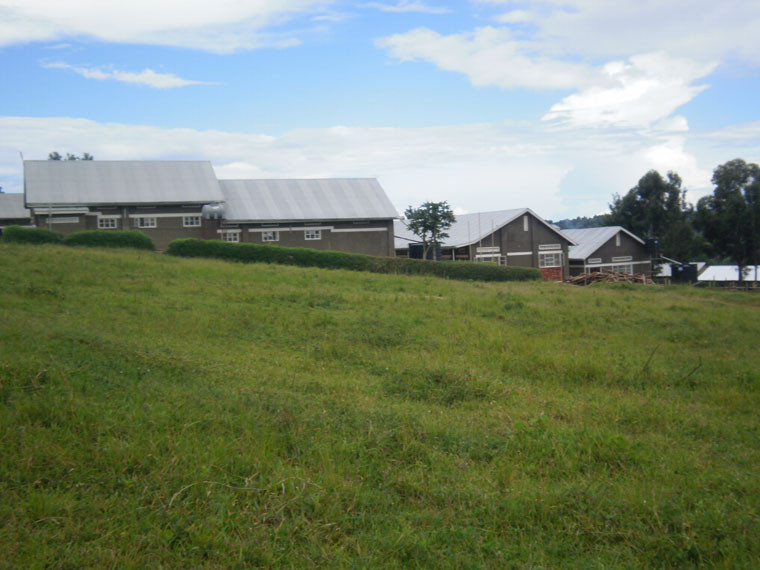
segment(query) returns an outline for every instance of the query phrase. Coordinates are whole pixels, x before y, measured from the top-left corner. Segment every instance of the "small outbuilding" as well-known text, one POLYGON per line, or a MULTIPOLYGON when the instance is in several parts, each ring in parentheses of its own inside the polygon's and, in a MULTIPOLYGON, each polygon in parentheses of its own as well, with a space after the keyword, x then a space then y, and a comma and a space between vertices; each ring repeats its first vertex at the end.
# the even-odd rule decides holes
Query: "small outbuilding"
MULTIPOLYGON (((441 242, 440 259, 498 263, 502 265, 540 268, 546 280, 562 280, 569 275, 568 250, 575 242, 563 232, 527 208, 457 215, 455 221, 447 231, 450 236, 441 242)), ((412 233, 401 219, 394 224, 396 256, 410 256, 410 251, 414 252, 413 245, 421 243, 419 237, 412 233)))
POLYGON ((651 275, 652 267, 651 256, 643 240, 631 232, 620 226, 605 226, 605 227, 563 230, 576 244, 569 249, 570 265, 570 276, 600 271, 613 271, 631 274, 646 273, 651 275))
POLYGON ((24 200, 24 195, 20 193, 0 193, 0 235, 5 227, 13 225, 26 226, 32 225, 31 214, 30 210, 25 207, 24 200))

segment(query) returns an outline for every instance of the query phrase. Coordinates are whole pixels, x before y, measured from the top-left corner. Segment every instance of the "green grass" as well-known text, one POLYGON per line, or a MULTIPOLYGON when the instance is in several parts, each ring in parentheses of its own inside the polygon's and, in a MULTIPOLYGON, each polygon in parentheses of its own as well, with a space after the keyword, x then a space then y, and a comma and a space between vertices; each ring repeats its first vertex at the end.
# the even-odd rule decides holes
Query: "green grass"
POLYGON ((596 286, 579 288, 553 283, 469 283, 430 278, 177 258, 149 253, 0 244, 0 568, 142 567, 325 567, 526 568, 687 567, 752 568, 760 565, 760 358, 760 295, 676 287, 596 286))

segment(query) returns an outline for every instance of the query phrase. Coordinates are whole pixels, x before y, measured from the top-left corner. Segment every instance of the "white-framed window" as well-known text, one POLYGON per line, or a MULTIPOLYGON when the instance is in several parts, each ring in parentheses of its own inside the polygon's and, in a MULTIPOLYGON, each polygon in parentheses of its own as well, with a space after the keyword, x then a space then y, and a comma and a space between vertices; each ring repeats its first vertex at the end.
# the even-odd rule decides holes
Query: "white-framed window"
POLYGON ((240 231, 220 231, 219 235, 222 241, 238 243, 240 240, 240 231))
POLYGON ((157 228, 157 217, 136 217, 136 223, 138 228, 157 228))
POLYGON ((587 261, 588 264, 599 264, 602 262, 602 258, 588 258, 587 261))
POLYGON ((613 265, 609 267, 609 270, 613 272, 617 272, 629 274, 633 274, 633 264, 622 264, 620 265, 613 265))
POLYGON ((306 229, 304 233, 305 240, 321 240, 321 230, 310 229, 306 229))
POLYGON ((528 215, 524 215, 523 218, 523 230, 527 232, 529 229, 529 222, 528 215))
POLYGON ((183 216, 183 227, 201 227, 202 222, 201 221, 202 217, 199 215, 192 215, 188 216, 183 216))
POLYGON ((615 235, 615 243, 616 247, 619 247, 621 244, 621 236, 619 232, 615 235))
POLYGON ((73 216, 71 217, 49 217, 49 223, 54 224, 75 224, 79 223, 79 216, 73 216))
POLYGON ((612 262, 626 262, 631 261, 633 260, 632 256, 618 256, 616 257, 612 257, 612 262))
POLYGON ((561 266, 562 255, 561 252, 556 252, 552 253, 539 253, 539 268, 552 267, 557 267, 561 266))
POLYGON ((262 242, 275 242, 279 241, 279 231, 273 230, 267 231, 262 231, 262 242))
POLYGON ((100 217, 102 218, 98 218, 98 229, 116 229, 118 226, 118 218, 104 218, 100 217))

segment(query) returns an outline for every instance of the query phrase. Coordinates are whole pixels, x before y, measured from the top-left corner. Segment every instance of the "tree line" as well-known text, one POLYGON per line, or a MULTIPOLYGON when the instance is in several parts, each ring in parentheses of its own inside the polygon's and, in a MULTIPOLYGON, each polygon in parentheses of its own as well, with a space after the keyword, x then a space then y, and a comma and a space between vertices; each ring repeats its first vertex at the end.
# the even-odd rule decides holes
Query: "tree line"
POLYGON ((681 178, 674 172, 668 172, 665 177, 655 170, 648 171, 624 196, 614 195, 609 214, 604 215, 600 225, 620 225, 643 238, 659 238, 660 254, 681 261, 701 260, 722 263, 730 262, 739 265, 740 270, 747 265, 757 265, 760 255, 760 166, 740 159, 734 159, 717 167, 712 175, 713 193, 700 199, 695 207, 686 200, 681 178))

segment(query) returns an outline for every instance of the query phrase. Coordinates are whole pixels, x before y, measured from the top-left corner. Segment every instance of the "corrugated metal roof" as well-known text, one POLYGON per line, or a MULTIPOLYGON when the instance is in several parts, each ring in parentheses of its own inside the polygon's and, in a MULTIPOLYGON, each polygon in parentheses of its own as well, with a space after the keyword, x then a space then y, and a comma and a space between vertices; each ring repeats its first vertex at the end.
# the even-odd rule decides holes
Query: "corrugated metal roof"
POLYGON ((390 219, 398 217, 398 213, 376 179, 340 178, 336 179, 268 179, 246 180, 219 180, 225 199, 225 219, 232 222, 255 221, 337 220, 362 219, 390 219))
MULTIPOLYGON (((516 209, 456 215, 456 220, 447 232, 450 236, 444 240, 441 245, 445 247, 462 247, 476 243, 485 238, 498 229, 506 225, 517 218, 527 213, 531 214, 560 236, 572 242, 568 236, 543 220, 528 208, 516 209)), ((403 220, 394 222, 395 249, 406 249, 410 243, 419 243, 420 239, 407 228, 403 220)))
MULTIPOLYGON (((739 281, 739 270, 737 265, 710 265, 698 276, 698 282, 713 281, 739 281)), ((756 266, 746 266, 742 281, 757 281, 760 276, 760 267, 756 266)))
POLYGON ((204 203, 223 201, 223 194, 209 161, 58 161, 42 160, 38 161, 24 161, 24 181, 27 205, 31 207, 52 205, 106 205, 204 203))
POLYGON ((598 249, 615 236, 618 232, 622 231, 629 236, 643 245, 644 241, 621 226, 607 226, 603 227, 578 229, 572 229, 564 230, 565 234, 575 241, 578 245, 569 248, 569 259, 575 259, 584 260, 590 256, 598 249))
POLYGON ((21 193, 6 194, 0 193, 0 219, 7 219, 30 218, 30 211, 24 207, 24 195, 21 193))

